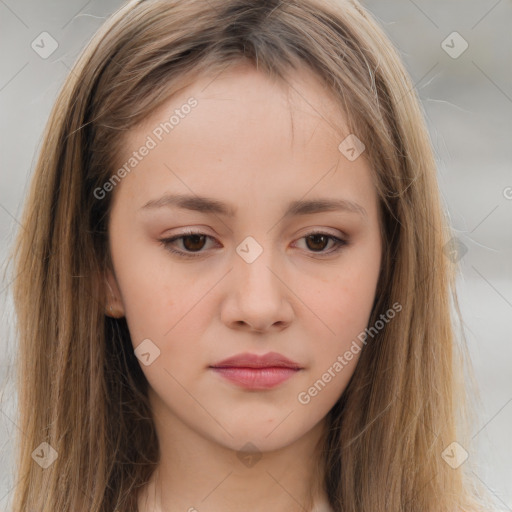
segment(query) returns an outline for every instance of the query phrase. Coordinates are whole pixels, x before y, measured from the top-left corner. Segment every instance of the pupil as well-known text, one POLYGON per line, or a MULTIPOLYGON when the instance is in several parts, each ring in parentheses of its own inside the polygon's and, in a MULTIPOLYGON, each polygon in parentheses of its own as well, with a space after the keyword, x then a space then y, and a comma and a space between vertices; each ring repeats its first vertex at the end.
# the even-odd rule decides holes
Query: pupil
MULTIPOLYGON (((324 242, 325 242, 327 237, 325 235, 319 234, 315 234, 307 237, 308 240, 313 240, 317 241, 320 239, 324 242)), ((321 245, 323 246, 317 249, 321 250, 325 248, 325 243, 320 242, 320 246, 321 245)), ((308 243, 308 247, 311 249, 315 250, 315 248, 310 247, 308 243)), ((316 243, 315 241, 314 244, 316 243)))
POLYGON ((200 239, 204 239, 204 235, 188 235, 183 239, 183 243, 186 249, 191 251, 198 250, 202 248, 202 246, 200 243, 200 247, 194 246, 198 241, 200 239), (190 244, 186 242, 192 239, 193 240, 192 245, 190 248, 190 244))

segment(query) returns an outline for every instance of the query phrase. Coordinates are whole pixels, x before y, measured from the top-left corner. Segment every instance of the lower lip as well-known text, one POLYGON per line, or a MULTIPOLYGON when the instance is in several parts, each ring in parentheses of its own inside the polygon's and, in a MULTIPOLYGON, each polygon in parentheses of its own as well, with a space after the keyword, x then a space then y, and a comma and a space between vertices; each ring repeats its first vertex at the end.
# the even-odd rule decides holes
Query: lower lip
POLYGON ((283 367, 253 368, 241 367, 215 367, 211 368, 228 380, 246 389, 269 389, 279 385, 293 376, 299 370, 291 368, 283 367))

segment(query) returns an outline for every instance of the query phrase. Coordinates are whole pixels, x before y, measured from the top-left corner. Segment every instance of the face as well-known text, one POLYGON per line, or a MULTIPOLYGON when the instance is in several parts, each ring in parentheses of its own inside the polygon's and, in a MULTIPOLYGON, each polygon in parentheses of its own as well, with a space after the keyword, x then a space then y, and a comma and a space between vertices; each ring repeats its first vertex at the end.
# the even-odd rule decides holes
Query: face
POLYGON ((96 194, 113 193, 109 232, 113 269, 107 276, 114 297, 114 315, 125 315, 134 348, 150 387, 149 396, 157 424, 196 435, 235 450, 250 442, 263 451, 284 447, 306 436, 322 421, 343 392, 355 368, 360 352, 354 349, 354 341, 367 326, 376 289, 381 259, 378 201, 365 155, 349 160, 338 146, 350 133, 343 128, 342 113, 322 85, 305 71, 294 73, 290 89, 250 67, 239 66, 216 78, 204 77, 174 97, 128 135, 119 163, 119 180, 96 194), (224 360, 241 354, 270 357, 263 360, 256 357, 222 364, 224 360))

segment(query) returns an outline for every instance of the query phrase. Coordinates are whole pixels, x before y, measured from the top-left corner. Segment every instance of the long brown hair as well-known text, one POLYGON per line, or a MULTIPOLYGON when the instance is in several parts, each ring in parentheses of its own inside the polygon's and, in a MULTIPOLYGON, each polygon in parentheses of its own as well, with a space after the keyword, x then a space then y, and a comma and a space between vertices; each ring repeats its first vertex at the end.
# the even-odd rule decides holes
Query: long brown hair
POLYGON ((478 509, 479 498, 468 479, 466 464, 454 469, 441 454, 453 441, 470 451, 463 420, 467 417, 463 369, 464 353, 455 334, 453 309, 458 313, 454 279, 455 267, 446 250, 451 234, 438 190, 435 161, 417 95, 395 49, 371 15, 355 1, 313 0, 152 0, 128 2, 107 21, 84 50, 64 84, 49 119, 14 250, 14 296, 19 332, 18 374, 19 436, 13 512, 39 511, 136 512, 138 489, 148 481, 158 462, 159 446, 146 393, 148 384, 132 351, 126 320, 104 316, 104 273, 109 264, 107 225, 112 193, 100 200, 93 193, 113 175, 123 135, 201 73, 214 75, 244 59, 278 80, 287 81, 299 67, 306 67, 323 81, 345 112, 350 131, 367 144, 363 157, 369 160, 380 202, 384 249, 378 288, 370 321, 371 326, 396 302, 402 305, 401 313, 365 345, 349 385, 330 412, 323 452, 326 492, 334 512, 449 512, 478 509), (33 451, 50 454, 50 446, 58 456, 46 470, 35 462, 33 451))

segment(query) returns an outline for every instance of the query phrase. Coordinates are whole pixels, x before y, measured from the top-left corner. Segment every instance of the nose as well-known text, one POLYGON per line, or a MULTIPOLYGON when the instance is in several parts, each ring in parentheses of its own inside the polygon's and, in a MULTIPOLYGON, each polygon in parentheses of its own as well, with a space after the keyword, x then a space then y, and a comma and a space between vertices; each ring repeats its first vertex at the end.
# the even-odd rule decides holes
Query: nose
POLYGON ((221 316, 223 322, 231 328, 248 330, 261 333, 273 330, 283 330, 291 323, 294 313, 291 300, 293 293, 285 275, 280 266, 276 265, 270 250, 265 250, 253 261, 245 259, 237 254, 234 257, 234 267, 229 276, 228 290, 222 307, 221 316))

